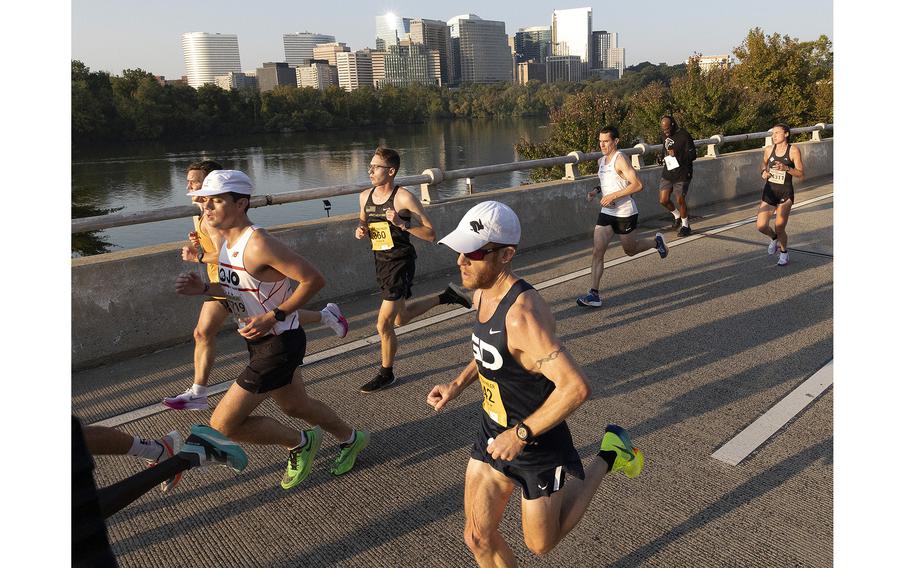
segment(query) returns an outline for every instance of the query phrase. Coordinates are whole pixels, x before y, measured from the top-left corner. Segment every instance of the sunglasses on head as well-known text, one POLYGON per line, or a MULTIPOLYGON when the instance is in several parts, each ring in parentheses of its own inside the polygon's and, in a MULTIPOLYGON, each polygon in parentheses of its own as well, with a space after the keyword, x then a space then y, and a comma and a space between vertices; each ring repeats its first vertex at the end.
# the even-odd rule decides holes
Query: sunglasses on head
POLYGON ((486 255, 497 250, 504 248, 512 245, 502 245, 486 249, 481 248, 468 253, 463 253, 466 258, 476 261, 480 261, 484 259, 486 255))

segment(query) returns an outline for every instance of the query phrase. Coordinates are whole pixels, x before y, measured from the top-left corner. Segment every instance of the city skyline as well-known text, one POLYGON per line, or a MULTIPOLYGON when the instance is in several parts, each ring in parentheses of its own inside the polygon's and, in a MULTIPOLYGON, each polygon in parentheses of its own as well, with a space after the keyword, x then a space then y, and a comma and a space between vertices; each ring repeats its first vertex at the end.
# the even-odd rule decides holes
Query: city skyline
MULTIPOLYGON (((412 0, 353 0, 348 3, 352 9, 324 9, 311 13, 302 12, 298 4, 276 0, 259 3, 257 13, 247 13, 250 5, 236 1, 179 3, 170 0, 148 3, 131 0, 75 0, 72 6, 72 33, 71 58, 82 61, 92 69, 121 74, 124 69, 138 68, 172 79, 185 75, 180 39, 183 33, 197 31, 238 35, 242 71, 251 71, 268 61, 285 61, 283 38, 285 34, 308 32, 332 35, 355 50, 375 46, 375 18, 391 11, 401 18, 420 18, 446 21, 459 14, 473 13, 486 20, 504 21, 506 35, 513 36, 519 28, 550 25, 553 10, 592 7, 594 29, 620 33, 626 53, 626 65, 633 65, 645 61, 672 65, 685 62, 691 54, 726 55, 740 44, 750 28, 759 26, 767 33, 779 33, 807 41, 816 39, 823 34, 833 39, 833 16, 830 2, 811 0, 788 9, 788 17, 783 20, 761 6, 708 0, 696 9, 642 21, 640 10, 607 9, 592 2, 562 3, 533 0, 493 4, 470 1, 429 6, 412 0)), ((658 2, 649 6, 651 13, 667 14, 676 3, 658 2)))

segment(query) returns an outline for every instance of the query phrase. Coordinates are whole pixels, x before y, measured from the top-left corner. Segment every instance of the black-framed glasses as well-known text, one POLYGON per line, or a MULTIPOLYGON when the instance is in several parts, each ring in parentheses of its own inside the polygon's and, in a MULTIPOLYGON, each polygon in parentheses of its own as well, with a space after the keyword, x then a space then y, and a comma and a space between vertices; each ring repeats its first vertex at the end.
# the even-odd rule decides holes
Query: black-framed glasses
POLYGON ((486 249, 481 248, 468 253, 463 253, 465 257, 471 260, 476 261, 480 261, 484 259, 486 255, 497 250, 504 248, 512 245, 502 245, 486 249))
POLYGON ((370 164, 368 170, 371 173, 377 168, 391 169, 391 166, 377 165, 370 164))

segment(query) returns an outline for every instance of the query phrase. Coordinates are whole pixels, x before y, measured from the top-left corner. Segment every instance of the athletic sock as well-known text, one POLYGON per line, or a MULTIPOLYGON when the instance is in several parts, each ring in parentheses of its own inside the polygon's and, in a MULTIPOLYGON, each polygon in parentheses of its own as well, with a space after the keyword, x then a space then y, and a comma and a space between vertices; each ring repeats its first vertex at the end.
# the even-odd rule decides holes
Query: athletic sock
POLYGON ((606 462, 608 469, 608 471, 612 469, 615 460, 617 456, 617 452, 611 450, 607 451, 602 450, 598 452, 598 456, 602 458, 606 462))
POLYGON ((778 236, 776 232, 772 230, 771 239, 773 240, 777 240, 778 236))
POLYGON ((596 296, 599 296, 599 291, 596 289, 591 288, 589 291, 592 294, 596 296))
POLYGON ((355 441, 356 437, 356 430, 352 429, 352 432, 350 436, 346 441, 342 442, 343 445, 347 445, 351 444, 355 441))
POLYGON ((205 385, 196 384, 194 383, 191 388, 191 392, 196 396, 207 396, 208 387, 205 385))
POLYGON ((688 217, 684 217, 686 218, 682 218, 682 226, 685 227, 689 227, 689 222, 688 217))
POLYGON ((301 448, 307 444, 308 440, 308 436, 306 432, 307 431, 301 431, 301 442, 296 446, 290 449, 292 451, 301 448))
POLYGON ((675 219, 679 219, 680 217, 680 212, 679 214, 678 210, 675 209, 671 211, 671 212, 675 219))
POLYGON ((394 376, 393 372, 393 368, 391 366, 389 367, 380 366, 380 369, 379 374, 384 377, 386 378, 390 378, 394 376))
POLYGON ((127 454, 133 456, 153 461, 157 461, 165 454, 165 447, 157 440, 150 440, 134 436, 132 445, 127 454))

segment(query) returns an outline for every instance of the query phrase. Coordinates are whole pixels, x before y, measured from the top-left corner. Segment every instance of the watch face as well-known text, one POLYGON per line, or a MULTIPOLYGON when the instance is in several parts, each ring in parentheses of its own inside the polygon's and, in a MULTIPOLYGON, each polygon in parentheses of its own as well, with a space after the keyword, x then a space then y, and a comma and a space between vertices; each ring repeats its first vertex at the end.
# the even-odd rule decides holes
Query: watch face
POLYGON ((516 432, 517 436, 520 440, 527 440, 528 436, 528 430, 526 426, 522 425, 521 425, 516 428, 516 432))

